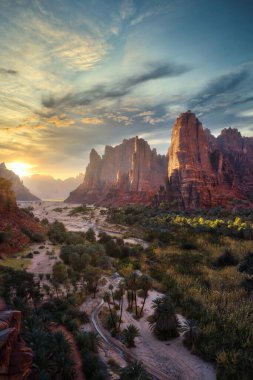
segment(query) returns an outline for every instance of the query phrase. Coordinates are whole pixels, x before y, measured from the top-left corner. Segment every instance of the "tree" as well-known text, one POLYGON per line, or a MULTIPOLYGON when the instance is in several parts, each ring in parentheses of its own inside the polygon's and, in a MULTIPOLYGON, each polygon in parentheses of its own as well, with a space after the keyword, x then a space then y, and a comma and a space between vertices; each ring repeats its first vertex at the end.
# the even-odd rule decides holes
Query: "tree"
POLYGON ((53 280, 60 284, 62 284, 67 280, 68 276, 67 268, 63 263, 59 262, 58 262, 54 264, 53 269, 53 280))
POLYGON ((111 320, 112 327, 113 325, 115 329, 116 327, 116 322, 113 314, 112 311, 110 303, 111 298, 110 297, 110 293, 108 292, 106 292, 105 291, 104 296, 103 298, 105 302, 107 302, 109 308, 111 320))
POLYGON ((186 320, 181 323, 180 324, 180 331, 183 333, 184 341, 186 344, 191 346, 191 352, 194 353, 195 351, 195 346, 200 334, 200 330, 196 324, 197 323, 193 320, 186 320))
POLYGON ((96 235, 93 229, 91 228, 89 228, 86 233, 85 236, 88 241, 93 243, 96 242, 96 235))
POLYGON ((152 378, 147 372, 144 367, 141 361, 134 361, 124 368, 120 376, 120 380, 151 380, 152 378))
POLYGON ((109 287, 108 287, 111 292, 112 300, 113 300, 113 304, 115 307, 115 303, 113 290, 114 288, 112 284, 110 284, 109 287))
POLYGON ((144 297, 140 313, 140 317, 141 316, 143 311, 146 300, 148 295, 148 291, 151 289, 152 285, 152 280, 149 276, 145 275, 143 275, 140 280, 141 288, 144 292, 144 297))
POLYGON ((156 298, 153 302, 153 306, 154 312, 149 323, 150 327, 158 338, 162 340, 166 340, 175 337, 179 336, 177 329, 177 318, 175 314, 175 308, 169 296, 165 295, 166 296, 156 298))
POLYGON ((132 324, 130 324, 124 329, 122 333, 123 337, 123 341, 126 346, 130 348, 133 347, 135 347, 135 338, 139 336, 140 336, 139 329, 135 326, 132 324))

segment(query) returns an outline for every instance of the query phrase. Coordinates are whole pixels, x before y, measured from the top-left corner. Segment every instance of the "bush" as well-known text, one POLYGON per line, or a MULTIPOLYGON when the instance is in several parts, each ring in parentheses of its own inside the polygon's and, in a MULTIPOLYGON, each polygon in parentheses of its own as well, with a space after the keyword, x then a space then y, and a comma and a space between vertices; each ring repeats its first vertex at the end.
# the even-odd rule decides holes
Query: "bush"
POLYGON ((238 261, 234 256, 230 250, 226 249, 222 255, 220 255, 216 261, 215 263, 214 261, 214 266, 218 268, 223 268, 227 266, 236 266, 238 263, 238 261))

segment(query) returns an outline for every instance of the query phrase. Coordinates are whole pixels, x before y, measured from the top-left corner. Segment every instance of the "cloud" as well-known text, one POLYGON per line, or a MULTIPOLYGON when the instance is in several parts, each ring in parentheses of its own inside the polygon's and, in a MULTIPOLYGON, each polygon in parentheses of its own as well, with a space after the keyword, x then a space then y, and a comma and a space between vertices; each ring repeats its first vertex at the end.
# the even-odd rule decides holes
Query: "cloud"
POLYGON ((194 107, 200 108, 207 105, 208 106, 212 105, 212 103, 216 102, 220 102, 220 106, 226 102, 226 97, 230 95, 235 93, 235 92, 242 83, 246 81, 250 74, 247 70, 243 69, 243 70, 236 72, 229 73, 221 76, 212 81, 192 100, 191 105, 192 109, 194 107))
POLYGON ((81 121, 83 124, 100 125, 104 123, 104 121, 103 120, 95 117, 85 117, 87 118, 82 118, 81 121))
POLYGON ((189 67, 185 65, 176 65, 172 63, 164 64, 165 63, 149 64, 148 69, 144 72, 111 84, 111 85, 100 84, 92 88, 92 89, 77 93, 69 93, 62 97, 58 98, 52 95, 42 98, 42 105, 47 108, 52 108, 66 106, 88 105, 97 101, 107 99, 121 98, 128 94, 137 86, 150 81, 159 79, 179 76, 189 71, 189 67))
POLYGON ((18 74, 18 71, 11 69, 7 69, 0 67, 0 74, 3 75, 14 75, 14 76, 18 74))

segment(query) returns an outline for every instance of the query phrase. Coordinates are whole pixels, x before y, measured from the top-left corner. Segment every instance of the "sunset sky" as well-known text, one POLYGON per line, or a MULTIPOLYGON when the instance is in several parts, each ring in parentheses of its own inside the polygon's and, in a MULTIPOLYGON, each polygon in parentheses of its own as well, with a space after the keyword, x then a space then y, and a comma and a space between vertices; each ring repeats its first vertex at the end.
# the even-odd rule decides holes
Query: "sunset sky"
POLYGON ((137 135, 144 138, 161 153, 165 153, 169 147, 171 127, 179 113, 189 109, 196 113, 203 124, 215 134, 221 129, 230 126, 239 128, 243 135, 253 136, 253 0, 247 0, 99 0, 0 0, 0 160, 10 164, 14 162, 23 167, 25 173, 45 173, 64 178, 84 171, 92 146, 102 153, 104 145, 115 145, 123 139, 137 135))

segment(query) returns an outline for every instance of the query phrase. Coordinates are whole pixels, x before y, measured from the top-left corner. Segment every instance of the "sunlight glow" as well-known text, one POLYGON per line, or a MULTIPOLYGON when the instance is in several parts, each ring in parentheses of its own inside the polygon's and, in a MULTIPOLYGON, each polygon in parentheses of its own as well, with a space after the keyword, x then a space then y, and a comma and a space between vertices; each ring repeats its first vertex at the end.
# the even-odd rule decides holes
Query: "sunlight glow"
POLYGON ((16 174, 21 177, 31 175, 31 173, 29 169, 33 168, 33 165, 21 162, 11 162, 6 164, 7 168, 11 170, 16 174))

